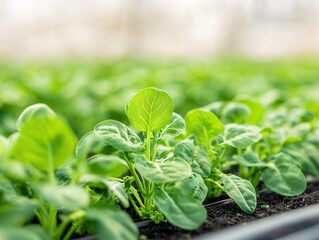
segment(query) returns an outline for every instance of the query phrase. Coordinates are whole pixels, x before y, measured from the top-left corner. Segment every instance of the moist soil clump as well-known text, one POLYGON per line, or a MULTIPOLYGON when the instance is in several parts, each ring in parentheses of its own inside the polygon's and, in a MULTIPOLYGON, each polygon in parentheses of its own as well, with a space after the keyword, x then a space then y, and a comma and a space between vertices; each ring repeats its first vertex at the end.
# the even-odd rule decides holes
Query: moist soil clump
POLYGON ((261 191, 258 197, 258 201, 256 211, 251 215, 244 213, 232 200, 225 200, 218 204, 206 204, 207 214, 207 219, 200 228, 194 231, 185 231, 166 223, 155 224, 153 223, 145 227, 140 228, 140 234, 147 239, 161 239, 165 240, 172 239, 191 239, 194 237, 204 233, 217 231, 221 229, 239 224, 243 224, 261 218, 304 207, 319 203, 319 182, 312 182, 309 183, 306 191, 302 195, 295 197, 286 197, 267 191, 261 191))

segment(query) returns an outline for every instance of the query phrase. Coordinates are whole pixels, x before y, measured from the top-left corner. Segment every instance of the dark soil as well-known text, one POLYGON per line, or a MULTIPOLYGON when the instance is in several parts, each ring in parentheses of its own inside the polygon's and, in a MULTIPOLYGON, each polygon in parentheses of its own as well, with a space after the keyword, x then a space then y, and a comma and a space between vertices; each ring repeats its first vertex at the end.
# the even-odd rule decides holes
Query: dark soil
POLYGON ((225 200, 218 204, 210 203, 206 204, 207 214, 208 215, 207 219, 201 227, 194 231, 186 231, 175 227, 167 223, 155 224, 151 224, 145 227, 140 228, 140 233, 142 238, 153 239, 160 240, 158 239, 172 240, 181 239, 186 240, 198 235, 208 232, 213 232, 221 229, 251 221, 261 218, 273 215, 287 211, 312 205, 319 203, 319 182, 313 182, 308 184, 307 190, 302 195, 295 197, 286 197, 267 191, 262 192, 259 194, 257 207, 255 213, 249 215, 240 210, 234 202, 230 200, 225 200))

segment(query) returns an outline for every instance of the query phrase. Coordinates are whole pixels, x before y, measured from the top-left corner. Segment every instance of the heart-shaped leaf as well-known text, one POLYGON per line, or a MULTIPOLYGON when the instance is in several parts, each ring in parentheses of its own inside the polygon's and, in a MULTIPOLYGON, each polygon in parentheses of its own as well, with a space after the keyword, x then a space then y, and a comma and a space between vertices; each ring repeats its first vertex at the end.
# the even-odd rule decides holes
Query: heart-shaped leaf
POLYGON ((129 120, 133 127, 140 131, 149 132, 159 130, 169 124, 172 117, 174 106, 173 100, 168 93, 162 90, 151 87, 152 88, 146 88, 140 91, 130 98, 126 106, 126 113, 129 120))

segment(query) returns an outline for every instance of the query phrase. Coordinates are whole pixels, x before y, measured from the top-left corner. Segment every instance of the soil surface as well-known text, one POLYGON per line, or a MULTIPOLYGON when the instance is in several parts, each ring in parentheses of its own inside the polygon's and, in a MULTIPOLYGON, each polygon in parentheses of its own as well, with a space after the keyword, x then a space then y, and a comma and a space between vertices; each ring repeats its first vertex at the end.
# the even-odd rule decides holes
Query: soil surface
POLYGON ((245 213, 231 200, 226 200, 222 201, 218 204, 205 202, 207 213, 207 219, 200 228, 194 231, 186 231, 175 227, 167 223, 153 224, 140 228, 141 239, 153 239, 160 240, 158 239, 172 240, 181 239, 186 240, 198 235, 208 232, 218 231, 218 230, 239 224, 243 224, 246 222, 291 210, 319 203, 319 183, 317 182, 308 183, 307 190, 302 195, 295 197, 286 197, 267 191, 261 191, 258 197, 257 207, 255 212, 250 215, 245 213))

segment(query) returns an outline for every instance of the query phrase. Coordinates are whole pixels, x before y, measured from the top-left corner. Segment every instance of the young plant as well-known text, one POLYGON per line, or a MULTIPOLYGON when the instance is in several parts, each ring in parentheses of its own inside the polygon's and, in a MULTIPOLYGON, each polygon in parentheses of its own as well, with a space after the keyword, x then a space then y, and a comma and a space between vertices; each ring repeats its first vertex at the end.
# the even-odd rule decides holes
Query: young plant
MULTIPOLYGON (((299 164, 286 154, 284 149, 281 148, 286 140, 283 140, 280 128, 258 127, 249 123, 262 124, 265 112, 261 104, 250 100, 243 100, 239 103, 219 104, 211 104, 205 108, 211 111, 206 113, 207 116, 217 114, 226 125, 224 130, 220 136, 211 136, 210 143, 204 143, 208 146, 212 145, 212 151, 216 154, 211 154, 212 158, 213 166, 217 166, 221 171, 228 171, 237 172, 241 178, 246 179, 256 188, 262 180, 268 189, 285 196, 295 196, 300 194, 306 189, 306 180, 304 175, 300 169, 299 164), (277 130, 277 133, 272 132, 277 130)), ((197 136, 202 132, 191 131, 190 132, 197 136)), ((186 120, 187 124, 192 124, 192 122, 186 120)), ((216 122, 214 126, 219 126, 216 122)), ((188 114, 192 115, 192 111, 188 114)), ((212 182, 218 187, 216 183, 212 182)))
MULTIPOLYGON (((202 176, 209 189, 209 195, 213 196, 217 196, 222 192, 224 192, 236 202, 241 209, 247 213, 253 213, 256 207, 256 194, 254 188, 250 182, 235 175, 223 172, 227 170, 225 158, 229 147, 228 145, 237 145, 241 147, 249 142, 236 139, 233 135, 239 131, 234 127, 231 133, 226 130, 226 140, 222 140, 217 137, 224 132, 224 126, 214 114, 208 111, 201 109, 195 109, 187 113, 185 120, 186 120, 187 133, 196 140, 190 143, 189 140, 179 143, 189 145, 183 149, 189 148, 198 149, 197 152, 193 150, 192 158, 200 159, 201 169, 206 169, 201 176, 202 176), (202 157, 206 155, 208 157, 202 157)), ((251 141, 258 139, 258 136, 254 138, 254 135, 247 134, 251 137, 251 141)), ((195 171, 196 167, 193 165, 195 171)))
POLYGON ((0 210, 1 219, 8 215, 11 221, 7 221, 8 228, 0 230, 5 236, 18 236, 25 234, 25 239, 69 239, 83 221, 90 221, 99 239, 136 239, 138 234, 137 228, 127 214, 115 206, 111 199, 105 199, 108 203, 98 207, 92 203, 93 196, 77 177, 71 166, 74 161, 73 154, 76 143, 76 138, 68 125, 47 106, 43 104, 37 104, 26 108, 17 120, 17 132, 9 144, 0 144, 7 147, 5 152, 6 159, 0 159, 6 163, 0 166, 3 177, 2 181, 6 187, 1 189, 2 195, 1 201, 8 205, 0 210), (27 223, 35 216, 38 222, 35 226, 27 223), (14 166, 18 174, 14 175, 10 168, 14 166), (18 235, 13 232, 14 228, 18 230, 18 235), (34 233, 30 234, 30 229, 34 229, 34 233))
POLYGON ((89 138, 93 133, 96 138, 91 145, 91 156, 88 161, 98 158, 100 163, 106 165, 121 164, 131 173, 123 178, 104 176, 104 179, 117 181, 123 184, 128 199, 138 215, 143 219, 151 219, 158 224, 165 218, 172 224, 181 228, 190 230, 198 228, 206 218, 206 211, 202 204, 206 196, 207 189, 200 175, 193 172, 190 163, 184 158, 180 156, 174 156, 174 148, 167 143, 185 130, 185 124, 184 119, 172 111, 174 107, 172 98, 165 91, 154 88, 147 88, 140 91, 130 98, 126 106, 126 114, 133 127, 141 133, 139 135, 122 123, 114 120, 107 120, 95 125, 94 132, 84 137, 80 142, 77 149, 82 149, 88 146, 89 138), (104 143, 104 148, 96 148, 100 143, 104 143))

